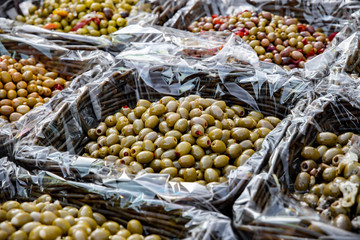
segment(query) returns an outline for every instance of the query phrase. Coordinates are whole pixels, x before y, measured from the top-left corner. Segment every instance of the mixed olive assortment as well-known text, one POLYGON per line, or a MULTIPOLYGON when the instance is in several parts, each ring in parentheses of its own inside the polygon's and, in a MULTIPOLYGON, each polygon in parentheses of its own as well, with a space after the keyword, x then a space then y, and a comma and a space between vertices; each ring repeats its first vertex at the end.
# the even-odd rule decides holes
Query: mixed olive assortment
POLYGON ((338 136, 330 132, 320 132, 316 138, 317 146, 307 146, 302 149, 301 155, 303 160, 300 166, 301 172, 297 175, 295 183, 295 190, 300 193, 301 201, 310 207, 316 209, 323 216, 331 220, 335 226, 348 230, 360 230, 360 224, 360 165, 357 154, 353 153, 350 147, 351 140, 354 134, 350 132, 345 133, 338 136))
POLYGON ((13 122, 18 120, 21 116, 25 114, 33 108, 37 107, 49 101, 50 98, 69 85, 70 82, 59 76, 58 73, 52 71, 48 71, 43 63, 37 63, 34 58, 16 60, 7 55, 2 55, 0 58, 0 118, 6 120, 13 122))
POLYGON ((161 238, 157 235, 150 235, 146 237, 143 236, 143 227, 139 221, 134 219, 130 220, 125 227, 114 221, 109 221, 101 214, 93 211, 89 206, 85 205, 78 209, 74 207, 62 207, 58 201, 53 201, 50 195, 45 194, 41 196, 36 200, 32 202, 26 202, 20 203, 16 201, 7 201, 0 205, 0 240, 4 240, 8 239, 15 240, 53 240, 57 239, 72 240, 82 240, 86 239, 97 240, 160 240, 161 238))
POLYGON ((109 116, 95 128, 88 130, 88 137, 92 140, 86 145, 84 156, 103 159, 107 161, 114 162, 117 167, 128 165, 130 170, 135 174, 142 170, 151 173, 169 174, 173 181, 197 182, 201 184, 226 181, 230 171, 243 164, 255 151, 259 150, 265 137, 282 120, 272 116, 264 117, 262 113, 251 110, 246 117, 244 108, 239 105, 228 107, 224 101, 205 98, 196 95, 192 95, 178 99, 166 96, 153 103, 143 99, 139 100, 134 110, 124 105, 118 113, 109 116))
POLYGON ((294 68, 298 67, 303 68, 305 61, 310 59, 324 51, 326 47, 335 35, 331 35, 328 39, 321 29, 315 29, 310 25, 299 23, 297 19, 275 15, 265 11, 259 13, 253 12, 245 11, 235 15, 229 16, 221 16, 213 15, 210 17, 203 17, 198 20, 193 22, 188 26, 188 30, 192 32, 213 31, 221 31, 232 32, 239 36, 253 48, 261 61, 279 64, 287 68, 294 68))
MULTIPOLYGON (((17 20, 28 24, 40 26, 47 29, 54 29, 58 31, 69 32, 85 35, 100 36, 105 36, 114 32, 121 28, 126 26, 127 22, 126 18, 127 18, 134 7, 138 2, 138 0, 56 0, 45 0, 43 4, 39 9, 33 4, 29 9, 29 14, 24 16, 20 15, 16 17, 17 20)), ((150 6, 144 7, 150 11, 150 6)))

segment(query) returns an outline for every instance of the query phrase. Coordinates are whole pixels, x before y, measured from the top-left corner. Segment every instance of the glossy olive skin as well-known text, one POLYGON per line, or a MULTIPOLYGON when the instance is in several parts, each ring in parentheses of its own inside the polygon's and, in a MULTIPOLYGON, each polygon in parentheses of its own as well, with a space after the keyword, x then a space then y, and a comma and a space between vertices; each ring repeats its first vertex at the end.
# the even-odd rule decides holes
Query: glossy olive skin
MULTIPOLYGON (((21 211, 16 214, 10 215, 8 221, 0 221, 0 238, 13 239, 29 239, 38 240, 45 239, 54 240, 61 237, 70 240, 90 239, 98 240, 131 238, 132 235, 137 237, 132 239, 145 239, 142 223, 135 219, 131 219, 125 227, 114 221, 108 221, 105 216, 97 212, 93 212, 91 207, 87 205, 83 205, 80 209, 73 207, 66 207, 62 208, 58 201, 53 202, 52 198, 48 195, 43 195, 32 202, 25 202, 21 204, 14 201, 5 202, 4 204, 0 203, 0 207, 1 211, 21 211), (21 208, 27 211, 25 213, 21 208)), ((147 239, 161 239, 158 235, 153 234, 147 239)))
POLYGON ((248 116, 243 108, 239 105, 228 107, 225 101, 201 98, 200 96, 191 95, 177 100, 172 97, 163 97, 160 101, 152 103, 144 99, 140 99, 134 109, 124 105, 119 112, 109 116, 100 125, 88 133, 92 141, 86 145, 84 156, 102 158, 109 164, 113 163, 117 169, 128 168, 129 172, 136 174, 140 172, 170 174, 170 180, 178 181, 207 183, 228 181, 227 176, 231 170, 245 163, 256 151, 260 150, 265 136, 279 123, 279 119, 269 116, 265 119, 262 113, 250 111, 248 116))

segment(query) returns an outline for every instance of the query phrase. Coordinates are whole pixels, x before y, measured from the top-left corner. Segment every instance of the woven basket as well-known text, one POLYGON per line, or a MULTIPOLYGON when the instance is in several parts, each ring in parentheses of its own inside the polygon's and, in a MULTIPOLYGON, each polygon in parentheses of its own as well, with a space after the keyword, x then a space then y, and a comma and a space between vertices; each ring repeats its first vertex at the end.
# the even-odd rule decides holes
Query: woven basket
POLYGON ((190 206, 183 206, 166 202, 162 200, 154 199, 154 194, 150 192, 142 193, 136 192, 140 189, 136 184, 124 190, 115 190, 103 185, 92 185, 69 181, 63 179, 44 171, 37 172, 33 175, 21 168, 3 158, 0 161, 0 174, 2 177, 2 191, 0 191, 0 203, 8 200, 27 201, 33 201, 43 194, 47 194, 51 195, 52 199, 60 201, 62 207, 71 206, 79 208, 85 205, 89 205, 94 212, 98 212, 102 214, 109 220, 113 220, 126 227, 128 221, 135 218, 141 222, 146 235, 153 234, 158 234, 163 239, 182 239, 190 235, 194 237, 193 239, 214 239, 204 236, 209 235, 216 238, 223 236, 225 232, 230 236, 235 236, 231 226, 230 219, 218 213, 200 210, 190 206), (198 227, 203 225, 209 227, 210 229, 198 227))
MULTIPOLYGON (((37 62, 42 62, 47 70, 57 72, 62 77, 67 80, 70 80, 88 70, 93 68, 93 74, 95 74, 102 71, 111 63, 112 59, 110 55, 99 50, 93 51, 88 51, 80 47, 77 49, 69 50, 63 47, 60 47, 36 36, 27 34, 25 35, 20 35, 0 34, 1 45, 2 49, 1 53, 5 54, 9 54, 17 60, 21 58, 34 57, 37 62), (28 41, 24 40, 25 37, 29 37, 28 41)), ((12 143, 10 142, 4 143, 10 138, 9 132, 0 131, 0 156, 6 156, 11 153, 12 143)), ((74 86, 76 88, 87 82, 79 81, 78 80, 74 86)))
POLYGON ((186 30, 190 23, 197 20, 201 17, 210 16, 213 14, 218 14, 222 15, 226 14, 230 11, 235 11, 235 13, 240 10, 264 10, 280 16, 288 16, 296 18, 303 23, 308 23, 314 26, 323 28, 327 34, 340 30, 346 20, 351 18, 351 14, 359 10, 360 10, 360 6, 356 0, 345 1, 345 0, 326 1, 310 0, 312 1, 304 0, 285 1, 275 0, 266 0, 268 1, 254 0, 228 1, 224 0, 218 1, 194 0, 187 3, 176 15, 165 24, 167 26, 174 27, 180 29, 186 30))
MULTIPOLYGON (((247 110, 253 110, 254 106, 247 105, 251 96, 257 103, 259 110, 265 115, 270 115, 284 118, 289 112, 294 103, 307 93, 300 88, 300 95, 293 94, 297 86, 288 85, 284 87, 278 87, 269 81, 258 82, 254 81, 244 82, 243 78, 250 75, 249 69, 242 71, 234 71, 222 80, 214 73, 198 71, 189 68, 180 70, 176 68, 172 69, 168 67, 161 67, 153 67, 149 70, 151 82, 156 89, 147 85, 143 79, 137 77, 137 73, 132 70, 123 72, 114 72, 109 79, 102 81, 99 85, 87 86, 74 102, 62 104, 52 116, 43 122, 37 123, 38 127, 36 134, 32 132, 23 135, 17 145, 17 150, 15 161, 30 170, 38 169, 47 170, 62 176, 66 173, 66 178, 74 179, 81 179, 81 181, 96 181, 100 175, 87 171, 85 175, 71 166, 71 161, 75 161, 76 155, 83 154, 83 148, 88 141, 87 134, 88 129, 94 127, 108 115, 117 112, 124 105, 134 107, 139 97, 154 102, 167 95, 171 95, 177 98, 191 94, 200 94, 201 96, 225 100, 229 105, 238 104, 243 106, 247 110), (184 92, 169 93, 174 89, 179 89, 174 80, 175 87, 167 84, 163 74, 172 70, 175 74, 181 73, 182 78, 181 83, 184 87, 185 83, 192 84, 192 89, 184 92), (56 156, 65 158, 66 167, 56 156), (231 95, 229 91, 238 95, 238 97, 231 95), (55 160, 51 160, 51 154, 55 160)), ((229 206, 241 189, 245 186, 249 176, 244 179, 244 181, 236 180, 227 187, 219 189, 214 195, 213 204, 220 208, 229 206)), ((29 116, 37 117, 42 114, 35 113, 29 116)), ((300 85, 308 86, 303 81, 300 85)), ((107 173, 111 170, 103 170, 107 173)), ((96 164, 102 165, 98 161, 96 164)))
MULTIPOLYGON (((235 224, 239 230, 256 238, 268 237, 271 239, 279 239, 283 236, 294 236, 313 239, 324 237, 329 234, 320 234, 306 228, 315 221, 317 215, 314 211, 305 209, 294 199, 290 196, 294 191, 294 187, 295 179, 300 170, 301 158, 301 152, 304 146, 311 146, 315 142, 318 132, 328 131, 338 134, 349 132, 360 133, 359 125, 360 121, 360 107, 345 97, 337 94, 333 94, 318 99, 313 103, 312 107, 316 109, 307 113, 306 117, 294 120, 292 124, 288 129, 288 134, 280 143, 269 160, 270 166, 269 173, 263 177, 258 179, 259 180, 251 191, 254 193, 246 204, 241 204, 234 207, 235 215, 245 206, 259 214, 264 214, 273 205, 287 207, 297 213, 291 218, 284 218, 278 217, 273 213, 273 217, 266 221, 257 215, 248 210, 238 214, 238 218, 235 224), (309 211, 307 216, 303 211, 309 211), (277 203, 275 199, 279 199, 277 203), (311 220, 303 220, 307 218, 311 220)), ((351 233, 335 228, 334 226, 318 222, 324 229, 328 228, 327 232, 333 234, 337 232, 337 237, 341 236, 348 235, 349 239, 358 239, 360 235, 351 235, 351 233)), ((282 207, 278 207, 279 211, 282 207)), ((335 236, 330 236, 331 239, 335 236)))

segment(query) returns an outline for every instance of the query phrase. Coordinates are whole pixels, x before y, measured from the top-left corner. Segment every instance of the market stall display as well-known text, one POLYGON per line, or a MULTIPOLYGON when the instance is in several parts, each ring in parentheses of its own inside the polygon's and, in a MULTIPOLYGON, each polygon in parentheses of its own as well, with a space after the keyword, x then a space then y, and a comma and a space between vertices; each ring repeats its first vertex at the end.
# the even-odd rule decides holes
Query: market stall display
POLYGON ((1 236, 10 235, 32 239, 54 239, 59 236, 65 239, 81 239, 89 237, 93 239, 112 239, 143 239, 142 235, 147 239, 211 239, 215 238, 228 239, 236 238, 231 226, 231 222, 229 218, 217 212, 212 212, 165 202, 154 198, 154 193, 135 185, 122 190, 114 190, 104 185, 84 184, 65 180, 48 172, 40 171, 35 174, 30 173, 3 158, 0 162, 0 175, 7 181, 2 183, 0 215, 0 230, 1 236))
POLYGON ((0 5, 0 239, 91 239, 95 240, 126 239, 360 239, 360 197, 359 66, 359 26, 360 6, 357 0, 311 1, 154 0, 5 0, 0 5))
MULTIPOLYGON (((71 100, 58 105, 50 111, 45 106, 18 124, 19 128, 15 150, 15 161, 30 170, 45 169, 67 178, 90 182, 98 181, 102 182, 109 178, 117 179, 121 176, 128 176, 128 181, 134 181, 155 191, 159 197, 178 202, 195 203, 202 205, 202 201, 210 201, 219 208, 229 208, 231 202, 241 191, 253 174, 259 171, 264 163, 261 158, 248 162, 244 154, 235 165, 222 172, 224 166, 218 165, 219 170, 211 169, 209 174, 220 173, 228 176, 222 184, 211 183, 206 186, 196 183, 171 181, 166 171, 172 174, 176 171, 184 171, 179 162, 171 163, 176 159, 169 155, 163 165, 170 164, 168 169, 160 174, 148 173, 140 170, 149 166, 134 160, 131 165, 134 172, 126 171, 127 161, 132 159, 128 156, 119 157, 119 162, 116 156, 106 156, 105 161, 94 155, 97 159, 81 156, 84 152, 84 148, 92 150, 88 133, 92 136, 93 130, 103 121, 99 129, 102 133, 105 121, 112 125, 109 115, 134 109, 141 98, 143 104, 168 99, 178 99, 196 94, 205 99, 224 99, 228 106, 238 105, 244 108, 244 114, 252 116, 244 119, 249 121, 249 129, 257 131, 254 123, 267 124, 266 120, 252 121, 259 116, 274 116, 271 121, 275 120, 272 125, 287 116, 292 106, 300 99, 311 97, 311 82, 303 81, 295 75, 288 75, 284 70, 269 68, 268 73, 264 74, 240 62, 232 66, 228 61, 227 48, 226 44, 216 55, 205 58, 198 58, 174 52, 183 52, 183 48, 173 44, 163 43, 150 43, 145 53, 142 47, 146 46, 142 43, 124 51, 117 57, 117 63, 97 81, 70 95, 58 95, 71 100), (237 171, 237 167, 244 163, 248 164, 244 170, 237 171), (273 78, 280 79, 276 84, 272 83, 273 78), (161 49, 161 54, 153 54, 161 49)), ((272 139, 255 150, 265 155, 276 145, 286 128, 273 129, 265 138, 272 139)), ((244 149, 254 145, 250 139, 250 132, 244 128, 239 130, 249 134, 246 139, 238 138, 239 143, 245 140, 244 149)), ((200 170, 200 164, 194 163, 189 170, 200 170)), ((116 128, 109 129, 108 134, 119 132, 116 128)), ((261 129, 261 134, 270 131, 265 128, 261 129)), ((254 153, 251 149, 244 151, 250 155, 254 153)), ((103 142, 104 137, 99 137, 99 143, 103 142)), ((117 152, 117 144, 111 149, 117 152)), ((175 154, 169 147, 168 153, 175 154)), ((221 159, 227 160, 227 156, 221 156, 221 159)), ((61 102, 54 98, 53 103, 61 102)), ((198 146, 194 153, 201 150, 198 146)), ((152 154, 145 152, 151 159, 152 154)), ((130 140, 135 136, 126 136, 130 140)), ((110 151, 105 145, 104 151, 110 151)))
POLYGON ((357 135, 359 133, 357 113, 360 109, 356 100, 346 94, 330 93, 313 100, 304 111, 304 116, 293 119, 288 131, 269 160, 269 173, 258 177, 252 184, 251 191, 240 197, 234 205, 235 223, 238 229, 246 232, 259 229, 259 236, 270 234, 269 236, 278 234, 273 228, 287 229, 287 235, 301 234, 305 237, 319 237, 323 235, 336 236, 344 236, 354 239, 360 237, 347 231, 359 232, 357 203, 358 187, 358 149, 359 139, 357 135), (262 219, 256 219, 250 208, 264 216, 262 219), (277 196, 274 200, 268 200, 272 196, 277 196), (324 223, 329 223, 337 227, 330 226, 324 223))

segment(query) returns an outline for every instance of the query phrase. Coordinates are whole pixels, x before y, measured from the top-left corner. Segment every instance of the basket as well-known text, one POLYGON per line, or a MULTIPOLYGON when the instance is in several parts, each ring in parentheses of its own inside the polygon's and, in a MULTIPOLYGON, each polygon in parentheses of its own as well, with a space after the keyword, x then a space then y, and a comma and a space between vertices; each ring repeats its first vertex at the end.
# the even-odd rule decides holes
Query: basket
POLYGON ((4 201, 8 200, 31 201, 36 199, 43 194, 48 194, 55 200, 59 200, 62 206, 71 206, 79 208, 84 205, 89 205, 94 211, 103 214, 107 219, 115 221, 124 226, 132 219, 136 219, 140 221, 144 229, 144 234, 157 234, 163 239, 182 239, 190 235, 195 236, 193 239, 212 239, 208 237, 203 238, 208 230, 199 228, 202 224, 212 228, 209 232, 211 237, 220 237, 226 233, 228 236, 234 236, 231 226, 230 219, 216 212, 209 212, 193 208, 165 202, 165 201, 154 199, 152 193, 139 193, 134 190, 135 185, 127 190, 113 190, 105 186, 84 184, 65 180, 47 172, 41 171, 35 175, 31 175, 23 169, 16 166, 12 163, 4 161, 4 158, 0 160, 0 175, 4 177, 2 185, 4 187, 0 194, 0 198, 4 201), (226 228, 225 232, 219 231, 219 225, 226 228))
MULTIPOLYGON (((244 68, 236 68, 229 72, 229 68, 208 70, 195 69, 186 65, 161 65, 142 63, 136 68, 126 68, 124 62, 120 62, 104 75, 102 80, 86 85, 81 93, 75 93, 66 97, 72 100, 55 105, 51 104, 38 109, 28 116, 27 121, 19 123, 24 127, 19 132, 15 149, 15 162, 29 170, 41 169, 50 171, 65 178, 79 181, 102 182, 110 176, 117 178, 121 176, 111 171, 111 166, 105 166, 103 161, 78 156, 87 142, 87 130, 94 127, 108 115, 117 112, 124 105, 134 107, 138 99, 142 98, 153 102, 168 94, 177 98, 191 94, 200 94, 201 96, 225 100, 229 105, 236 104, 242 105, 246 110, 258 110, 264 114, 284 118, 298 100, 309 94, 311 87, 309 83, 301 80, 295 76, 290 77, 277 73, 267 75, 256 75, 254 69, 244 68), (276 83, 272 81, 275 77, 279 79, 276 83), (29 131, 33 126, 34 130, 29 131)), ((193 204, 194 200, 207 199, 219 209, 230 209, 231 203, 246 185, 252 173, 247 171, 238 173, 227 185, 221 184, 210 191, 204 187, 199 194, 180 191, 167 182, 157 190, 160 197, 183 203, 193 204), (168 192, 174 194, 169 197, 168 192), (165 186, 166 190, 161 190, 165 186)), ((267 146, 272 149, 286 129, 282 129, 270 137, 271 141, 267 146)), ((263 165, 262 160, 257 159, 253 166, 263 165)), ((267 147, 262 151, 267 152, 267 147)), ((51 102, 61 102, 56 100, 51 102)))
POLYGON ((360 120, 359 116, 360 108, 356 101, 350 99, 343 95, 334 93, 330 94, 318 98, 310 104, 308 109, 303 117, 294 118, 288 129, 288 133, 281 141, 269 160, 269 171, 261 176, 257 176, 258 180, 254 180, 249 194, 241 196, 234 205, 235 225, 239 230, 256 238, 268 237, 272 239, 279 239, 283 236, 294 236, 313 239, 323 238, 332 239, 342 237, 349 239, 358 239, 359 235, 339 229, 325 222, 321 221, 320 216, 314 211, 299 204, 291 195, 294 191, 294 187, 295 179, 300 170, 300 166, 301 160, 300 156, 303 147, 314 143, 317 133, 321 131, 329 131, 338 134, 344 133, 350 131, 356 133, 360 133, 359 124, 360 120), (311 224, 314 226, 319 226, 324 230, 322 234, 307 228, 311 224), (257 233, 253 236, 254 230, 255 228, 257 233), (276 208, 278 212, 273 212, 276 208))
POLYGON ((360 10, 360 6, 356 0, 352 0, 348 1, 344 0, 326 1, 320 2, 316 0, 308 1, 304 0, 290 1, 271 0, 263 1, 254 0, 254 1, 247 0, 237 1, 224 1, 191 0, 193 1, 188 1, 187 5, 178 11, 165 25, 171 27, 186 30, 190 23, 197 20, 201 17, 210 16, 213 14, 222 15, 234 13, 245 10, 255 10, 259 11, 264 10, 280 16, 289 16, 297 19, 301 22, 310 24, 314 26, 323 28, 328 35, 335 31, 339 31, 347 20, 350 19, 352 14, 360 10))
MULTIPOLYGON (((48 70, 57 72, 62 78, 69 80, 73 79, 78 75, 91 69, 92 69, 92 77, 106 69, 113 61, 112 57, 108 54, 99 50, 91 51, 81 48, 70 50, 56 45, 36 36, 28 34, 20 34, 16 35, 8 34, 0 34, 1 46, 0 54, 8 54, 17 59, 21 58, 34 57, 37 62, 42 62, 48 70)), ((2 127, 0 133, 0 156, 9 156, 12 152, 12 142, 5 143, 5 141, 10 140, 12 134, 12 130, 8 131, 4 131, 5 127, 2 127)), ((90 76, 84 81, 73 81, 72 88, 76 89, 91 80, 90 76)))

